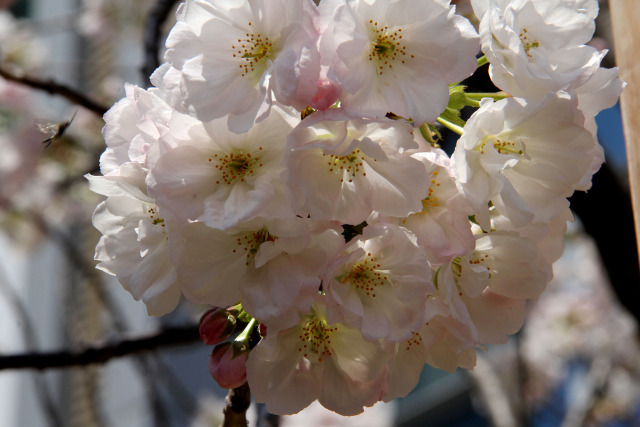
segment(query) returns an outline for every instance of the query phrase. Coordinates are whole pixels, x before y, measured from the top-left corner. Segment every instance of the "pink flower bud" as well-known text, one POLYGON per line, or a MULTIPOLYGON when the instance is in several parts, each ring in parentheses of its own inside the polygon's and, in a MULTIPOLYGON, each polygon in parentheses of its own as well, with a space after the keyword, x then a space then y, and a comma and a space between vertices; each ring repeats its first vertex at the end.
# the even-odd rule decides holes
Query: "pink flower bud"
POLYGON ((209 360, 209 371, 211 375, 220 387, 227 389, 237 388, 246 382, 246 364, 249 353, 245 346, 230 342, 216 346, 213 351, 209 360))
POLYGON ((234 316, 226 310, 222 308, 213 308, 204 313, 202 317, 201 317, 199 330, 202 341, 207 345, 214 345, 223 341, 235 330, 236 320, 234 316))
POLYGON ((332 80, 318 80, 316 83, 317 90, 315 95, 310 104, 311 107, 317 110, 325 110, 332 106, 339 99, 340 88, 339 84, 332 80))

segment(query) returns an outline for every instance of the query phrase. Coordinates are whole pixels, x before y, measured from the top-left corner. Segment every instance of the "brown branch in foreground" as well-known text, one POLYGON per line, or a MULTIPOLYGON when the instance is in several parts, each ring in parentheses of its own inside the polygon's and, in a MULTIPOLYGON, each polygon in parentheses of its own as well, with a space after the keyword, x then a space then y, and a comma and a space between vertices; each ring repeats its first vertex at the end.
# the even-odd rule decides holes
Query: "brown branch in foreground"
POLYGON ((0 67, 0 76, 6 80, 14 82, 55 95, 61 96, 74 104, 81 106, 101 117, 104 115, 109 108, 102 105, 94 101, 76 90, 64 85, 58 83, 52 80, 41 80, 21 74, 13 73, 5 68, 0 67))
POLYGON ((123 340, 119 342, 102 346, 90 347, 80 351, 67 351, 47 352, 0 356, 0 370, 13 369, 35 369, 39 370, 104 363, 113 358, 154 350, 163 347, 191 344, 200 340, 198 325, 191 326, 168 328, 155 335, 143 338, 123 340))
POLYGON ((226 398, 226 406, 223 411, 224 417, 221 427, 246 427, 247 425, 246 414, 251 402, 250 390, 247 382, 237 388, 230 390, 226 398))

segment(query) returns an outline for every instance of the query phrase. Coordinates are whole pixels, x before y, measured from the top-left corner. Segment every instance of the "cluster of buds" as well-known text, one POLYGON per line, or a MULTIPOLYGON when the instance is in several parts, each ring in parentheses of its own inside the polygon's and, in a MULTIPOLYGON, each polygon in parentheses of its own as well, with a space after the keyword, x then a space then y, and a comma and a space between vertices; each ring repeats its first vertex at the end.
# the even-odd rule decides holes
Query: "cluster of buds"
POLYGON ((250 336, 254 329, 255 320, 251 319, 243 331, 234 340, 225 342, 235 331, 238 318, 247 319, 247 314, 243 312, 241 306, 237 305, 226 309, 214 307, 206 311, 201 317, 199 327, 200 336, 204 344, 215 346, 209 359, 209 371, 212 377, 221 387, 230 389, 239 387, 246 382, 246 364, 249 353, 249 342, 250 336))

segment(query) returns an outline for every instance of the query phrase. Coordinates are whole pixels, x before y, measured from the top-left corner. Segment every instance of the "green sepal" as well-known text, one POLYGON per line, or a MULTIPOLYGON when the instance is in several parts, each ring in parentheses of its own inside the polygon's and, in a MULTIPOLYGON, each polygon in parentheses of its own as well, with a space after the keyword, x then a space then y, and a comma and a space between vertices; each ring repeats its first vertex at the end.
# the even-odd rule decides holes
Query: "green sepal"
POLYGON ((464 126, 466 122, 462 119, 460 117, 460 111, 447 107, 445 110, 439 117, 449 122, 461 127, 465 127, 464 126))
POLYGON ((467 100, 466 94, 464 91, 466 88, 466 86, 458 85, 454 85, 449 87, 450 96, 447 108, 458 110, 462 109, 464 106, 468 105, 467 100))

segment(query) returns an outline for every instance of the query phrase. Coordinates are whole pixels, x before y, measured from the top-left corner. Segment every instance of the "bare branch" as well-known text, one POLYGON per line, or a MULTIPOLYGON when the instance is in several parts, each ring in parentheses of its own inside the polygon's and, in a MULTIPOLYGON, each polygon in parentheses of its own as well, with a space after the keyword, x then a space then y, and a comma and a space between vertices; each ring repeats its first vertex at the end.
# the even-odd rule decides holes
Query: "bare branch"
POLYGON ((84 95, 78 91, 67 86, 58 83, 52 80, 39 80, 35 78, 21 74, 13 73, 5 68, 0 67, 0 76, 6 80, 11 81, 36 89, 46 92, 53 95, 58 95, 77 105, 81 106, 101 117, 104 115, 109 108, 100 104, 84 95))
POLYGON ((128 339, 112 344, 90 347, 80 351, 60 351, 0 356, 0 370, 13 369, 36 369, 40 370, 93 364, 106 362, 113 358, 125 356, 154 350, 159 348, 191 344, 200 340, 197 324, 188 326, 168 328, 155 335, 143 338, 128 339))

